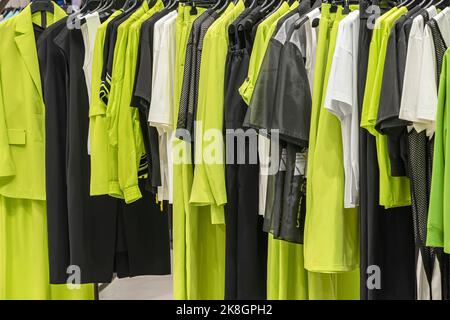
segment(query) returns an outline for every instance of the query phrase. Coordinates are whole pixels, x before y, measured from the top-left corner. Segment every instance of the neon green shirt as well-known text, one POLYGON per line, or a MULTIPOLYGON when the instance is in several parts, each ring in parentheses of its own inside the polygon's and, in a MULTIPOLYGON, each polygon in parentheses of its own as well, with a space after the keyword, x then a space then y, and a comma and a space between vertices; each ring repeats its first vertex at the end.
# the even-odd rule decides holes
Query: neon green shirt
MULTIPOLYGON (((149 11, 155 12, 160 10, 163 6, 162 2, 158 1, 150 10, 146 1, 144 1, 141 7, 136 10, 131 16, 118 27, 116 44, 114 51, 114 59, 110 94, 107 107, 108 139, 108 151, 109 183, 109 195, 120 198, 126 197, 128 202, 140 198, 140 190, 138 194, 135 187, 131 186, 130 189, 124 189, 124 184, 123 179, 119 182, 118 144, 119 136, 118 132, 119 128, 119 112, 122 102, 126 97, 122 101, 122 94, 127 94, 129 84, 125 81, 126 59, 129 30, 131 26, 149 11), (127 191, 127 195, 123 194, 127 191)), ((126 137, 131 144, 134 139, 134 135, 126 137)), ((129 107, 131 99, 127 103, 129 107)), ((128 166, 134 166, 130 162, 128 166)))
POLYGON ((361 121, 361 126, 367 129, 370 133, 376 137, 378 162, 380 170, 380 196, 379 203, 387 208, 406 206, 411 205, 410 185, 408 177, 395 177, 391 176, 391 169, 389 155, 387 145, 387 137, 375 130, 375 124, 378 112, 379 103, 386 50, 390 32, 396 20, 407 12, 406 6, 400 8, 393 8, 378 19, 375 24, 375 28, 370 46, 367 76, 361 121))
POLYGON ((281 6, 274 12, 258 25, 252 52, 250 58, 248 71, 248 75, 246 79, 239 89, 239 92, 246 104, 249 105, 259 73, 271 36, 275 29, 271 26, 276 23, 280 18, 290 10, 289 6, 287 2, 283 2, 281 6))
POLYGON ((106 116, 106 106, 100 98, 101 74, 103 63, 103 56, 104 40, 108 23, 117 16, 123 12, 120 9, 111 15, 107 20, 100 25, 97 31, 94 48, 92 74, 91 93, 91 98, 89 111, 90 123, 90 131, 91 169, 90 195, 103 195, 108 194, 109 189, 108 166, 104 164, 108 161, 107 151, 108 153, 108 142, 106 116))
POLYGON ((450 139, 448 125, 450 122, 450 113, 447 109, 449 100, 447 98, 446 92, 449 88, 448 76, 450 69, 449 65, 450 51, 447 50, 444 57, 441 72, 439 85, 438 104, 436 118, 436 124, 433 165, 432 182, 428 220, 426 245, 434 247, 443 247, 445 253, 450 253, 450 203, 448 195, 448 191, 450 179, 450 172, 446 166, 445 162, 449 157, 450 145, 450 139))
POLYGON ((224 154, 224 146, 222 133, 223 127, 224 91, 225 68, 228 45, 228 27, 244 9, 243 1, 239 1, 236 6, 232 3, 228 6, 227 10, 220 18, 216 20, 206 33, 204 41, 204 51, 200 71, 199 91, 197 115, 197 131, 195 148, 196 159, 200 160, 195 169, 190 203, 196 205, 211 205, 212 223, 225 223, 223 207, 227 200, 226 194, 224 154), (210 148, 214 149, 217 154, 212 154, 214 158, 213 163, 204 158, 210 154, 206 151, 210 148), (210 138, 209 133, 214 133, 214 140, 210 138))
POLYGON ((145 151, 141 129, 138 109, 130 107, 135 75, 139 42, 139 36, 142 23, 164 7, 162 1, 158 1, 155 5, 128 28, 128 34, 125 58, 124 75, 117 118, 117 127, 113 129, 119 134, 117 134, 118 152, 118 173, 119 185, 124 197, 126 203, 134 202, 142 197, 138 183, 138 174, 141 162, 141 157, 145 155, 145 151))
MULTIPOLYGON (((344 172, 340 120, 324 107, 325 95, 340 22, 343 18, 342 7, 338 7, 337 13, 330 13, 329 18, 320 23, 320 28, 329 28, 328 32, 320 35, 317 50, 318 63, 323 63, 324 67, 316 65, 315 80, 323 82, 323 87, 314 87, 312 120, 317 121, 316 134, 311 136, 314 131, 310 132, 310 147, 308 156, 307 187, 307 209, 305 225, 304 250, 305 268, 310 271, 317 272, 348 272, 356 269, 359 265, 358 230, 358 217, 356 208, 348 209, 344 208, 344 172)), ((322 6, 322 15, 327 7, 322 6)))

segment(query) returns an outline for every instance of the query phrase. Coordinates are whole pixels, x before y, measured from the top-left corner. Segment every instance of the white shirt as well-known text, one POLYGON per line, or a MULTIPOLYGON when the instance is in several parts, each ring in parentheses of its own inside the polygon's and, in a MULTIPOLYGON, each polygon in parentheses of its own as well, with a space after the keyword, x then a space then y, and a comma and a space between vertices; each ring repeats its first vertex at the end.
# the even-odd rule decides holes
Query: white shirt
MULTIPOLYGON (((87 14, 85 17, 86 22, 81 26, 81 30, 85 49, 85 57, 83 67, 87 89, 89 100, 90 102, 91 94, 92 72, 92 68, 94 48, 96 34, 99 27, 101 23, 98 12, 93 12, 95 13, 87 14)), ((90 147, 90 129, 88 129, 87 153, 90 155, 91 152, 90 147)))
MULTIPOLYGON (((426 130, 427 136, 432 137, 435 130, 435 126, 437 106, 438 96, 438 91, 436 75, 437 71, 437 65, 435 53, 435 48, 431 29, 429 26, 425 26, 423 41, 422 59, 421 63, 418 92, 416 111, 416 118, 414 121, 414 128, 419 132, 426 130)), ((450 29, 448 25, 450 17, 450 8, 446 8, 432 18, 437 22, 443 36, 446 41, 448 40, 450 29), (444 32, 448 34, 444 36, 444 32)))
POLYGON ((317 35, 318 28, 313 28, 312 24, 315 19, 320 17, 321 13, 319 8, 317 8, 305 15, 309 18, 302 27, 305 31, 306 35, 306 50, 305 54, 306 58, 305 67, 307 71, 308 78, 310 86, 311 92, 312 93, 316 60, 317 40, 318 33, 317 35))
POLYGON ((359 19, 359 10, 355 10, 349 14, 340 22, 336 42, 326 94, 325 101, 325 108, 338 117, 341 123, 341 129, 343 149, 343 158, 345 178, 344 201, 344 208, 351 208, 356 207, 359 203, 359 133, 358 110, 357 83, 359 19))
POLYGON ((175 32, 177 13, 176 11, 172 11, 155 23, 153 43, 154 47, 153 53, 152 88, 152 94, 148 122, 158 129, 159 137, 160 168, 161 174, 161 187, 158 187, 158 201, 167 200, 171 203, 173 202, 173 174, 172 151, 173 123, 175 70, 176 34, 175 32))
MULTIPOLYGON (((424 39, 424 20, 422 15, 419 15, 413 19, 408 40, 407 54, 406 59, 401 101, 399 113, 399 118, 411 122, 418 122, 416 113, 417 111, 420 80, 419 75, 421 71, 424 39)), ((436 15, 436 11, 429 12, 430 18, 436 15)))

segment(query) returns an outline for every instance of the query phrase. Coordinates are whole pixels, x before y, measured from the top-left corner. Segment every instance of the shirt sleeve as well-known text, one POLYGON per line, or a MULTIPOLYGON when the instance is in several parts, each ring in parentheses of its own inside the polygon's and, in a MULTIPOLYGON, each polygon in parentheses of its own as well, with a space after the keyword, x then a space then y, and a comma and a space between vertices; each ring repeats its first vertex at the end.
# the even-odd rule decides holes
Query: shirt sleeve
POLYGON ((195 156, 196 162, 193 183, 190 200, 190 203, 194 205, 211 205, 211 218, 213 224, 224 223, 223 206, 227 201, 225 178, 224 158, 224 145, 222 131, 223 114, 224 84, 223 85, 226 54, 227 50, 221 44, 223 43, 222 39, 218 41, 217 35, 213 34, 214 30, 210 29, 205 37, 204 44, 204 51, 200 71, 199 93, 197 115, 197 133, 195 137, 195 156))
POLYGON ((281 139, 300 146, 308 146, 312 102, 308 78, 299 42, 292 39, 285 44, 280 62, 280 68, 277 82, 276 101, 275 105, 277 106, 274 111, 271 129, 279 129, 281 139))
POLYGON ((413 21, 409 37, 405 68, 402 92, 400 105, 399 118, 411 122, 415 120, 415 110, 417 101, 420 77, 416 76, 420 74, 422 55, 423 33, 419 29, 423 27, 423 25, 420 20, 421 16, 414 19, 420 19, 417 21, 413 21))
POLYGON ((130 108, 134 70, 132 62, 137 58, 133 48, 136 44, 134 40, 137 37, 130 35, 134 28, 130 28, 130 34, 128 38, 125 59, 125 67, 121 97, 118 112, 118 130, 121 132, 118 135, 118 176, 120 189, 122 190, 124 197, 126 203, 134 202, 142 197, 138 183, 138 173, 141 166, 145 165, 142 161, 141 157, 143 149, 142 133, 139 120, 137 109, 130 108))
POLYGON ((434 247, 444 247, 444 216, 448 216, 449 212, 445 212, 449 208, 445 209, 444 202, 446 197, 445 192, 445 184, 446 176, 445 159, 446 143, 450 140, 446 136, 446 132, 444 124, 446 120, 444 119, 446 104, 446 89, 447 85, 446 80, 446 76, 448 60, 448 54, 446 54, 443 61, 439 90, 439 95, 437 111, 437 119, 435 137, 433 162, 432 179, 429 210, 428 215, 427 234, 426 245, 434 247))
POLYGON ((351 35, 348 29, 342 23, 339 28, 337 41, 332 63, 327 89, 325 101, 324 105, 327 110, 332 113, 341 121, 348 115, 351 114, 353 99, 353 84, 352 80, 353 68, 353 55, 351 49, 347 44, 351 44, 351 35))
POLYGON ((157 32, 156 28, 162 34, 159 38, 158 48, 155 52, 155 63, 153 64, 154 76, 151 102, 149 116, 149 123, 154 126, 160 128, 171 128, 173 123, 173 116, 172 116, 174 93, 173 95, 174 71, 173 55, 176 53, 173 50, 174 44, 172 43, 174 40, 172 23, 169 22, 169 25, 165 23, 161 25, 155 26, 155 33, 157 32), (170 36, 167 32, 171 32, 170 36))
POLYGON ((406 159, 404 155, 402 144, 402 137, 405 133, 407 123, 403 120, 399 120, 398 115, 400 106, 399 69, 399 65, 397 49, 397 40, 395 27, 393 28, 390 35, 387 48, 386 58, 381 87, 380 100, 376 123, 375 127, 378 132, 387 136, 388 153, 391 165, 391 176, 406 176, 406 159))
POLYGON ((414 124, 417 131, 422 131, 425 127, 419 123, 428 122, 434 122, 436 118, 436 110, 438 97, 437 94, 436 64, 434 44, 430 27, 426 25, 424 34, 421 69, 420 74, 419 94, 416 106, 417 123, 414 124))

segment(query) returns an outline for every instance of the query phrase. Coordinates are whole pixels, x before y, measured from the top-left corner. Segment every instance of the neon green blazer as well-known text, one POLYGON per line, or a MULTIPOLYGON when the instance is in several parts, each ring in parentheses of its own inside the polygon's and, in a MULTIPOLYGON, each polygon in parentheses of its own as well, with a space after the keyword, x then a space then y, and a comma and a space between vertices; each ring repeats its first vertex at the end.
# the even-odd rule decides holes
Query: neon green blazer
MULTIPOLYGON (((40 200, 46 200, 45 183, 45 112, 35 38, 33 28, 33 23, 40 24, 41 14, 37 13, 32 15, 30 6, 27 6, 20 14, 0 24, 0 155, 0 195, 13 198, 40 200)), ((54 14, 47 13, 47 25, 52 24, 67 15, 60 7, 54 4, 54 14)))

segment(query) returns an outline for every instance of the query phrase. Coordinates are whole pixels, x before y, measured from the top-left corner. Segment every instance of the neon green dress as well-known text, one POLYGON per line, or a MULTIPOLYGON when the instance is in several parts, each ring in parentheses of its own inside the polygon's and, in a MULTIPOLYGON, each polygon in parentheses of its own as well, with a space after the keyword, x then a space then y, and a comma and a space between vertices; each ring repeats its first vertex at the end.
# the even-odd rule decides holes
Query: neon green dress
MULTIPOLYGON (((173 183, 174 187, 173 194, 173 287, 175 299, 193 299, 198 296, 197 275, 191 272, 191 260, 196 258, 192 256, 192 251, 187 239, 196 235, 196 233, 192 233, 187 222, 187 217, 191 215, 192 211, 189 205, 189 200, 193 177, 192 165, 187 162, 191 159, 190 146, 187 142, 173 138, 173 183)), ((197 17, 206 10, 202 8, 197 8, 196 14, 190 15, 191 7, 184 4, 179 4, 178 13, 176 20, 176 44, 175 87, 174 92, 175 96, 174 111, 173 109, 174 129, 177 123, 183 78, 187 43, 193 23, 197 17)), ((199 234, 201 229, 197 228, 199 234)))
POLYGON ((344 209, 344 178, 340 121, 326 110, 323 105, 339 23, 343 18, 342 7, 338 7, 337 13, 330 13, 330 4, 323 4, 320 22, 313 91, 307 181, 307 208, 305 225, 304 250, 305 268, 310 271, 308 275, 308 293, 310 299, 359 299, 359 253, 357 213, 356 209, 344 209), (327 159, 338 159, 332 161, 327 159))

